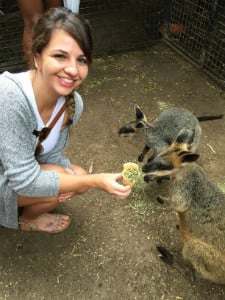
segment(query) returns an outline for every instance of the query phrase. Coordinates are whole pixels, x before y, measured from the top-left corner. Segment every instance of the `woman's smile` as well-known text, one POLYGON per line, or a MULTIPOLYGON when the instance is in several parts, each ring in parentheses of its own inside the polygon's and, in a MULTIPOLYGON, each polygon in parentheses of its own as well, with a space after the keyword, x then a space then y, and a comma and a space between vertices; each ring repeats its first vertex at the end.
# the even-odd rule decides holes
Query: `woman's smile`
POLYGON ((75 81, 75 80, 63 77, 58 76, 59 82, 59 84, 66 88, 70 88, 70 89, 74 87, 75 81))

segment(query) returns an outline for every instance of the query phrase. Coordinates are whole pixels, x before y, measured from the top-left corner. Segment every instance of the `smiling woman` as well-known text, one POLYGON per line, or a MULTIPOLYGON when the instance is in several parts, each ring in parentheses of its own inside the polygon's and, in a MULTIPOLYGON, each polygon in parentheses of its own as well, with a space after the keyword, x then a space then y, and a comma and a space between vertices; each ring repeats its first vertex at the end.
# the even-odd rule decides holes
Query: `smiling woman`
POLYGON ((83 50, 82 50, 75 39, 68 33, 60 29, 55 29, 51 36, 51 39, 45 48, 40 53, 36 52, 34 53, 33 58, 35 70, 31 71, 30 75, 34 91, 37 95, 36 100, 38 104, 51 107, 55 105, 55 97, 65 96, 69 94, 81 84, 86 78, 88 74, 88 60, 84 54, 83 50), (45 68, 45 73, 40 71, 45 68), (41 78, 37 78, 40 74, 41 78))
POLYGON ((88 174, 84 169, 62 155, 69 136, 69 127, 77 122, 83 109, 83 102, 81 97, 76 91, 77 87, 81 85, 87 77, 89 66, 92 61, 92 38, 89 24, 80 16, 71 12, 64 7, 51 9, 40 18, 35 28, 31 52, 32 54, 33 68, 25 72, 14 74, 7 72, 0 75, 1 82, 0 91, 1 95, 0 104, 0 224, 7 227, 55 233, 65 230, 70 225, 70 216, 62 214, 48 213, 61 203, 72 197, 83 193, 92 188, 99 188, 122 199, 126 198, 131 193, 131 187, 121 185, 116 181, 122 177, 121 173, 114 173, 88 174), (19 206, 21 213, 17 215, 19 206))

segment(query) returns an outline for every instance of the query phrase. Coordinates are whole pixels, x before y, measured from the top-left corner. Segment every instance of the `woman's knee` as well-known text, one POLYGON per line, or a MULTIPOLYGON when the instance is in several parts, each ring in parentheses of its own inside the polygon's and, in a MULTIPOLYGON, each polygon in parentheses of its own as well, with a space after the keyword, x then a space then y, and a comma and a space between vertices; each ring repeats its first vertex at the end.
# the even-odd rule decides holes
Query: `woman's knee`
POLYGON ((77 165, 72 163, 72 166, 75 174, 78 175, 87 175, 88 173, 86 170, 81 167, 77 165))
POLYGON ((68 169, 58 165, 50 164, 40 164, 40 168, 43 170, 48 171, 54 171, 62 173, 69 173, 69 171, 67 171, 68 169))

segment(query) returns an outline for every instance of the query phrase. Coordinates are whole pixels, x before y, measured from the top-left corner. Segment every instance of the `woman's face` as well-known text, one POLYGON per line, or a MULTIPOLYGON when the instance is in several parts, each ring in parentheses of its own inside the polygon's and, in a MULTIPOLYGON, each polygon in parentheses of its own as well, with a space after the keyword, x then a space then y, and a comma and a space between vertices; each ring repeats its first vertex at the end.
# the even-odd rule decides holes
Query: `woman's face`
POLYGON ((56 29, 52 34, 49 42, 40 54, 37 53, 34 57, 35 66, 37 70, 41 75, 41 79, 46 87, 46 91, 51 94, 57 96, 67 95, 73 90, 79 86, 86 78, 88 74, 88 64, 87 59, 76 41, 65 31, 60 29, 56 29))

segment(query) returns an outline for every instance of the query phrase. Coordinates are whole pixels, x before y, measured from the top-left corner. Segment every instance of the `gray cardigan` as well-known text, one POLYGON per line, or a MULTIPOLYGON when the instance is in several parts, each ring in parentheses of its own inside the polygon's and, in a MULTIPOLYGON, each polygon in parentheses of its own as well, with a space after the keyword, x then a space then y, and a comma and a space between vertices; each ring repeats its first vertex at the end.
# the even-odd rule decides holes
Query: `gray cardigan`
MULTIPOLYGON (((47 197, 59 194, 59 179, 56 171, 41 171, 38 163, 34 156, 34 152, 36 147, 36 138, 33 132, 37 127, 36 117, 28 95, 24 89, 22 79, 25 73, 12 74, 8 72, 4 72, 0 77, 0 225, 12 228, 18 228, 18 219, 17 194, 30 197, 47 197)), ((69 159, 63 157, 62 153, 68 140, 69 132, 68 127, 61 132, 57 143, 55 147, 51 152, 39 156, 38 160, 43 163, 47 163, 59 165, 66 167, 71 167, 69 159)), ((83 104, 81 96, 75 91, 76 112, 72 123, 75 124, 79 118, 83 109, 83 104)))

